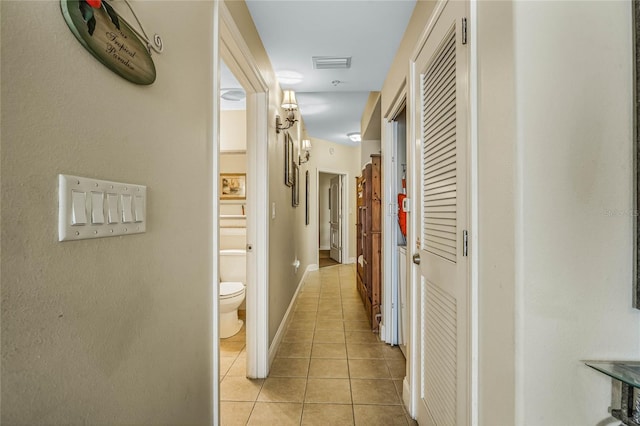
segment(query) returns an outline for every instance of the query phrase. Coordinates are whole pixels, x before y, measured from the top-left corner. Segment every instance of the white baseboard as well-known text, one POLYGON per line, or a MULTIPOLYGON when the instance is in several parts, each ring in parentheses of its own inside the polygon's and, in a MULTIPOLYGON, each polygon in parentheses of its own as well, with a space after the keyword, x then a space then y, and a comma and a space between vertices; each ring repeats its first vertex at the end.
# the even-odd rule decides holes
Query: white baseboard
POLYGON ((354 257, 350 257, 350 259, 349 257, 345 263, 346 264, 351 264, 356 263, 356 258, 354 257))
POLYGON ((410 402, 411 398, 410 389, 409 383, 406 376, 403 380, 403 386, 402 399, 405 407, 407 411, 414 420, 416 416, 412 413, 411 412, 411 406, 410 402))
POLYGON ((307 267, 299 283, 276 333, 269 349, 269 365, 272 364, 281 343, 284 334, 286 330, 292 315, 294 305, 300 290, 309 272, 318 269, 318 264, 309 264, 307 267), (315 267, 315 269, 311 268, 315 267))
POLYGON ((320 246, 319 250, 329 250, 332 248, 329 246, 320 246))

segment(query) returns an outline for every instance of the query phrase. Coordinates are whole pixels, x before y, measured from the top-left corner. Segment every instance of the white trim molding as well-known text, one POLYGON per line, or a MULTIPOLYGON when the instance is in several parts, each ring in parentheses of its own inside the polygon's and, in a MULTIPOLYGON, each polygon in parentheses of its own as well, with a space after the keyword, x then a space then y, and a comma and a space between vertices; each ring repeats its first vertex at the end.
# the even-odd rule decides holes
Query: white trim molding
POLYGON ((275 335, 269 350, 269 366, 272 363, 282 342, 282 339, 291 319, 291 318, 298 295, 302 287, 309 272, 317 270, 319 265, 310 263, 307 267, 299 283, 282 320, 275 335))

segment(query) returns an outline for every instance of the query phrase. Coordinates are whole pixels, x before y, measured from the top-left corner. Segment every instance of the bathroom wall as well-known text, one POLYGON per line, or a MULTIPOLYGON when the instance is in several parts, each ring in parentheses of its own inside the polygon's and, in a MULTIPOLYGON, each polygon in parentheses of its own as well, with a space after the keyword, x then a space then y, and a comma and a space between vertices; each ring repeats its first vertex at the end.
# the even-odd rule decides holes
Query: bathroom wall
POLYGON ((246 110, 225 110, 220 112, 220 119, 221 123, 220 130, 220 150, 223 154, 226 151, 231 151, 235 152, 240 151, 246 151, 246 110))
POLYGON ((1 374, 2 424, 212 424, 211 260, 212 160, 213 2, 136 2, 135 9, 148 31, 162 35, 166 52, 153 55, 158 77, 152 87, 137 86, 122 79, 102 65, 79 44, 63 20, 59 2, 30 2, 0 1, 1 18, 1 243, 1 374), (148 185, 147 232, 139 235, 57 243, 57 176, 63 173, 148 185))
MULTIPOLYGON (((220 144, 221 150, 219 160, 220 173, 246 173, 247 169, 246 142, 246 110, 220 111, 220 144)), ((220 204, 220 215, 231 214, 237 215, 243 214, 242 205, 247 203, 237 201, 223 200, 220 204)), ((225 222, 220 222, 223 227, 225 222)))

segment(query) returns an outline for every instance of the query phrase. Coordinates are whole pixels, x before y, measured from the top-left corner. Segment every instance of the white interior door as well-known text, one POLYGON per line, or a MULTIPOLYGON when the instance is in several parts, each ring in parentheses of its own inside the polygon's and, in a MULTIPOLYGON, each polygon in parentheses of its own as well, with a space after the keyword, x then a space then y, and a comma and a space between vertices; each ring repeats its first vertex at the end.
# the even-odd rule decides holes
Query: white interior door
POLYGON ((342 208, 342 193, 341 176, 338 175, 332 178, 330 182, 330 257, 336 261, 342 263, 342 234, 341 230, 342 208))
POLYGON ((419 263, 420 324, 421 328, 419 340, 420 361, 418 419, 421 425, 469 425, 470 367, 469 293, 468 262, 464 248, 467 225, 467 153, 469 141, 468 132, 468 68, 467 49, 463 42, 462 24, 467 6, 464 1, 449 1, 444 6, 415 64, 415 103, 417 122, 416 134, 419 144, 414 166, 420 191, 418 207, 420 214, 415 215, 415 225, 419 231, 413 263, 419 263))

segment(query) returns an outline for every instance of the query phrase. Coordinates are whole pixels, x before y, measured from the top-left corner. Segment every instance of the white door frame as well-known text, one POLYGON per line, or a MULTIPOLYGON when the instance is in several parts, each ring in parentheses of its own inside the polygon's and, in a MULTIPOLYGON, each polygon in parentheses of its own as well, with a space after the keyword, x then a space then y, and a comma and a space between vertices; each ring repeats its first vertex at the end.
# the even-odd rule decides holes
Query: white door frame
POLYGON ((398 209, 397 200, 398 182, 396 177, 399 165, 396 158, 396 147, 398 143, 406 143, 406 141, 398 141, 396 118, 406 105, 407 95, 405 80, 394 97, 395 100, 384 115, 383 124, 384 137, 382 143, 382 173, 384 185, 383 192, 383 208, 386 210, 382 216, 383 228, 383 259, 391 259, 383 263, 382 322, 380 337, 384 342, 394 345, 398 344, 397 325, 399 318, 399 302, 397 287, 394 292, 393 282, 398 280, 398 265, 397 240, 399 231, 397 213, 398 209))
MULTIPOLYGON (((268 162, 259 159, 268 158, 268 87, 250 50, 224 2, 219 2, 219 28, 220 34, 219 55, 246 91, 247 109, 247 208, 249 212, 247 216, 247 276, 246 305, 247 310, 246 325, 247 376, 251 378, 266 378, 269 370, 268 298, 268 243, 269 239, 268 196, 268 162)), ((215 123, 219 124, 219 116, 216 116, 215 123)), ((219 98, 219 85, 215 98, 219 98)), ((214 276, 214 282, 218 283, 218 277, 214 276)), ((219 134, 219 126, 214 130, 219 134)))
MULTIPOLYGON (((478 361, 479 317, 478 291, 479 287, 478 236, 479 193, 478 188, 478 145, 477 122, 478 103, 476 78, 478 74, 477 59, 477 3, 472 0, 469 7, 470 47, 469 76, 469 117, 470 121, 469 198, 470 256, 469 262, 470 286, 469 314, 470 328, 470 401, 470 417, 471 425, 477 425, 479 421, 479 365, 478 361)), ((416 246, 418 236, 411 217, 417 207, 415 201, 419 199, 418 189, 413 162, 408 161, 407 170, 407 196, 411 198, 409 202, 410 211, 408 215, 407 246, 407 278, 410 283, 409 296, 409 311, 410 317, 408 334, 411 340, 408 346, 408 374, 405 379, 404 390, 409 392, 408 398, 403 394, 403 399, 411 416, 415 418, 420 397, 419 376, 421 359, 420 350, 413 342, 417 342, 421 331, 420 319, 417 315, 420 311, 420 282, 419 267, 411 262, 411 258, 416 246)), ((418 112, 414 107, 419 88, 415 86, 416 68, 415 64, 424 45, 448 0, 439 0, 418 40, 410 57, 408 75, 409 85, 407 101, 407 129, 408 135, 407 158, 415 158, 420 141, 416 134, 416 125, 419 121, 418 112)))
POLYGON ((342 248, 342 264, 353 263, 353 259, 348 256, 349 252, 349 231, 348 233, 349 211, 349 173, 345 171, 322 168, 316 168, 316 218, 317 216, 315 233, 316 237, 316 245, 315 249, 316 255, 316 266, 319 267, 319 228, 320 224, 319 209, 319 202, 320 198, 319 187, 319 174, 323 173, 340 175, 342 180, 341 182, 342 190, 342 211, 341 226, 342 248))

